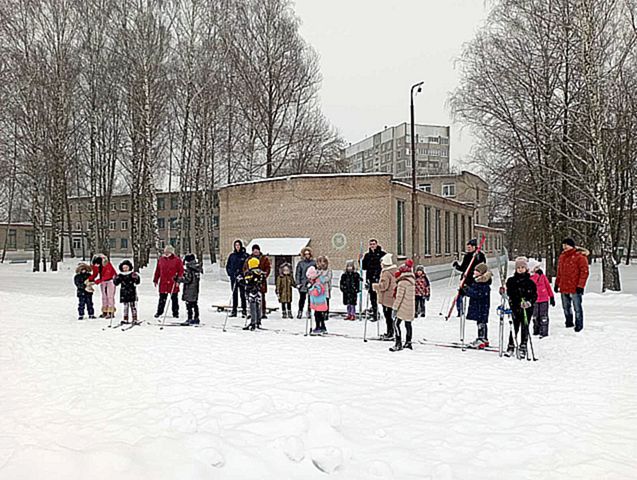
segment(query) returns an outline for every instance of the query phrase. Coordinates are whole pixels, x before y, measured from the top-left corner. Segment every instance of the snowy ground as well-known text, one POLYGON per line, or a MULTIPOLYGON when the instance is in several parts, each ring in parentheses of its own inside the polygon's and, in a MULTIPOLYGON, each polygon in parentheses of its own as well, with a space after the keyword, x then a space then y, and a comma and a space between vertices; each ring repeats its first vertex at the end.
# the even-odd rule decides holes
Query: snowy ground
MULTIPOLYGON (((228 285, 205 275, 201 301, 205 328, 166 328, 143 325, 127 332, 102 329, 106 321, 77 322, 71 269, 75 266, 67 263, 59 273, 31 274, 29 265, 0 265, 0 479, 319 479, 329 474, 343 479, 637 479, 637 363, 635 359, 637 265, 621 271, 629 293, 585 295, 586 328, 580 335, 564 328, 560 309, 552 309, 551 337, 536 341, 538 363, 499 358, 498 354, 415 345, 414 351, 388 352, 388 344, 341 337, 321 338, 270 332, 248 333, 232 327, 225 334, 219 329, 225 317, 208 307, 214 301, 228 299, 228 285)), ((457 341, 459 324, 455 318, 446 323, 438 314, 443 297, 451 290, 446 280, 435 283, 429 318, 415 322, 415 337, 457 341)), ((148 270, 140 290, 142 319, 150 319, 156 302, 148 270)), ((330 319, 329 330, 362 337, 362 323, 330 319)), ((302 333, 304 320, 283 320, 273 313, 265 326, 302 333)), ((491 341, 497 340, 497 321, 494 313, 490 325, 491 341)), ((475 335, 475 325, 468 321, 467 338, 475 335)))

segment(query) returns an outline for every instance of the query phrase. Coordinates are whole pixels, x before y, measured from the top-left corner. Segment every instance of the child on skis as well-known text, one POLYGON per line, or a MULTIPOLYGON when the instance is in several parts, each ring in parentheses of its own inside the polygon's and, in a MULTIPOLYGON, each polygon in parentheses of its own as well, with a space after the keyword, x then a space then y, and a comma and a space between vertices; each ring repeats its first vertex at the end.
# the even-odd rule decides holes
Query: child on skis
POLYGON ((200 325, 198 302, 200 279, 203 267, 198 263, 194 254, 190 253, 184 257, 184 273, 183 277, 177 277, 176 281, 184 285, 182 296, 182 300, 186 303, 187 313, 187 320, 184 325, 200 325))
POLYGON ((356 310, 358 295, 360 291, 361 281, 360 274, 355 269, 355 264, 353 260, 347 260, 345 271, 344 271, 340 278, 340 289, 343 294, 343 304, 347 306, 347 313, 346 320, 356 320, 356 310))
POLYGON ((76 273, 74 277, 74 282, 77 291, 78 305, 78 320, 83 320, 85 308, 86 308, 89 319, 95 319, 93 301, 93 284, 89 279, 92 271, 91 266, 85 263, 79 263, 76 269, 76 273))
POLYGON ((402 265, 401 265, 395 275, 397 277, 396 286, 396 294, 393 306, 395 345, 388 350, 393 352, 404 349, 412 349, 412 322, 415 317, 415 276, 412 271, 413 261, 409 259, 402 265), (401 345, 401 331, 400 324, 404 321, 405 323, 406 335, 405 344, 401 345))
POLYGON ((329 319, 330 300, 332 284, 333 277, 333 273, 329 266, 329 259, 325 256, 318 256, 316 261, 317 265, 316 267, 326 290, 325 295, 326 293, 327 310, 325 313, 325 320, 329 319))
POLYGON ((126 324, 129 323, 129 309, 132 315, 132 323, 137 325, 137 307, 136 309, 137 295, 136 287, 140 282, 140 277, 138 273, 134 272, 132 263, 128 260, 125 260, 120 263, 119 268, 120 273, 114 277, 113 282, 115 286, 120 286, 120 301, 124 306, 124 311, 122 324, 126 324))
POLYGON ((266 277, 265 273, 259 269, 260 262, 258 257, 250 257, 247 262, 248 269, 244 274, 243 281, 245 285, 250 311, 250 324, 243 328, 245 330, 253 330, 260 328, 262 315, 261 294, 266 277))
POLYGON ((386 323, 387 332, 381 338, 389 341, 394 339, 395 328, 392 314, 393 312, 396 287, 396 276, 398 269, 393 262, 392 254, 387 253, 380 260, 381 266, 381 270, 379 278, 379 283, 372 284, 372 291, 377 294, 377 301, 381 304, 386 323))
POLYGON ((554 307, 555 303, 554 294, 548 279, 541 269, 541 265, 537 264, 533 269, 533 273, 530 279, 535 283, 537 291, 537 300, 534 307, 533 314, 533 335, 538 335, 543 338, 549 335, 549 304, 554 307))
MULTIPOLYGON (((528 268, 528 259, 525 257, 518 257, 515 261, 515 274, 506 281, 506 290, 512 312, 512 317, 516 338, 518 331, 521 331, 519 347, 519 359, 525 359, 527 352, 527 345, 529 332, 528 327, 528 322, 532 317, 534 304, 537 298, 537 291, 535 283, 531 280, 528 268)), ((511 357, 514 352, 515 346, 513 333, 510 333, 508 347, 506 355, 511 357)))
POLYGON ((425 317, 426 315, 426 302, 429 301, 430 295, 430 283, 423 265, 418 265, 415 272, 416 282, 415 286, 416 298, 416 316, 425 317))
POLYGON ((117 273, 112 264, 106 256, 102 254, 97 254, 92 261, 92 273, 88 280, 100 286, 101 291, 102 311, 100 318, 113 318, 115 311, 115 287, 113 280, 117 273))
POLYGON ((492 275, 485 263, 481 263, 474 268, 474 281, 471 285, 463 287, 463 294, 469 298, 469 305, 466 319, 477 321, 477 338, 469 345, 473 348, 482 349, 489 346, 488 335, 488 324, 490 304, 490 293, 492 281, 492 275))
POLYGON ((310 305, 310 309, 314 311, 315 329, 310 333, 317 335, 328 333, 325 326, 325 316, 328 310, 326 291, 326 285, 324 282, 324 277, 320 276, 319 271, 314 267, 309 267, 306 273, 306 275, 310 283, 308 291, 310 305))
POLYGON ((291 265, 289 263, 285 263, 280 266, 278 275, 276 281, 276 286, 275 291, 281 305, 282 313, 282 318, 286 319, 287 318, 291 319, 293 318, 291 310, 292 295, 292 291, 294 284, 294 279, 292 275, 291 265))

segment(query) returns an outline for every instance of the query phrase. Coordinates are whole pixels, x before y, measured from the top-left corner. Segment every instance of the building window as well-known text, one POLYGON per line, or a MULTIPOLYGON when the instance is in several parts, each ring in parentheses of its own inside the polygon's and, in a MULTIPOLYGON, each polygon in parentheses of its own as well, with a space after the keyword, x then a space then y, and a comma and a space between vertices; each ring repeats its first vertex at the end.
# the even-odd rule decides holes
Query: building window
POLYGON ((450 212, 445 212, 445 254, 450 254, 451 252, 451 216, 450 212))
POLYGON ((120 222, 120 226, 122 231, 126 231, 129 229, 128 220, 123 220, 120 222))
POLYGON ((28 230, 26 231, 25 232, 25 249, 33 249, 34 247, 34 231, 32 230, 28 230))
POLYGON ((424 249, 423 250, 425 255, 431 255, 431 207, 424 207, 424 219, 423 223, 424 227, 423 236, 423 245, 424 249))
POLYGON ((120 210, 124 211, 128 211, 128 201, 126 200, 122 200, 120 204, 120 210))
POLYGON ((429 184, 421 184, 419 185, 419 189, 425 192, 431 193, 432 191, 432 185, 428 183, 429 184))
POLYGON ((157 222, 158 229, 165 229, 165 218, 161 217, 158 217, 157 222))
POLYGON ((470 215, 468 218, 468 234, 469 238, 472 238, 473 236, 473 219, 470 215))
POLYGON ((89 231, 91 230, 91 222, 89 221, 87 221, 86 226, 86 230, 89 231))
POLYGON ((435 253, 438 255, 442 254, 441 249, 441 212, 438 208, 435 211, 435 253))
POLYGON ((466 220, 464 215, 462 215, 461 218, 461 242, 462 242, 461 246, 465 245, 467 241, 466 232, 466 225, 465 220, 466 220))
POLYGON ((158 197, 157 200, 157 210, 165 210, 165 198, 163 197, 158 197))
POLYGON ((15 250, 17 247, 17 233, 16 229, 9 229, 8 231, 7 248, 15 250))
POLYGON ((456 197, 455 184, 443 184, 442 187, 442 196, 445 197, 456 197))
POLYGON ((179 207, 179 197, 177 196, 172 196, 171 199, 171 209, 173 210, 177 210, 179 207))
POLYGON ((77 250, 81 249, 82 245, 82 239, 80 238, 74 237, 72 241, 73 247, 73 248, 77 250))
POLYGON ((175 229, 178 228, 178 221, 177 217, 170 217, 169 221, 169 225, 171 229, 175 229))
POLYGON ((109 226, 111 231, 112 231, 116 230, 116 224, 117 222, 113 220, 110 221, 110 226, 109 226))
POLYGON ((171 237, 173 238, 170 238, 169 242, 171 246, 176 247, 177 245, 177 238, 175 237, 171 237))
POLYGON ((440 137, 428 137, 428 143, 432 143, 436 144, 439 143, 440 137))
POLYGON ((115 202, 112 202, 111 205, 111 212, 116 212, 117 210, 117 206, 115 202))
POLYGON ((405 202, 400 200, 397 203, 397 255, 401 256, 405 254, 405 246, 404 242, 405 238, 405 202))
POLYGON ((458 240, 459 234, 459 217, 457 213, 454 213, 454 219, 453 238, 454 250, 453 250, 456 254, 459 253, 459 244, 458 240))
POLYGON ((82 229, 81 223, 80 222, 76 222, 75 227, 75 231, 81 231, 82 229))
POLYGON ((128 239, 126 238, 122 238, 120 241, 120 249, 125 250, 129 249, 128 248, 128 239))
POLYGON ((114 249, 116 246, 116 239, 112 238, 110 238, 109 241, 109 245, 110 249, 114 249))

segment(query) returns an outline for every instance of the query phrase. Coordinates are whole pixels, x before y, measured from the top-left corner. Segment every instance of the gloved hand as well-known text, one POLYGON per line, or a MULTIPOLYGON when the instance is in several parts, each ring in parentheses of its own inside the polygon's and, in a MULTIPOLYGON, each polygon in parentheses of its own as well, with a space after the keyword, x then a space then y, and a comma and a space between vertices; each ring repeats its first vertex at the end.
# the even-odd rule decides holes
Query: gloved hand
POLYGON ((153 282, 155 288, 157 288, 158 284, 158 282, 154 281, 156 282, 153 282))
POLYGON ((365 289, 370 290, 371 286, 371 284, 370 280, 366 280, 365 285, 365 289))
POLYGON ((550 301, 550 305, 553 307, 555 307, 555 298, 553 297, 551 297, 549 301, 550 301))
POLYGON ((460 265, 457 260, 452 263, 452 267, 457 268, 460 266, 460 265))
POLYGON ((397 310, 393 309, 392 312, 391 318, 395 321, 397 318, 397 310))
POLYGON ((584 293, 584 288, 578 287, 576 289, 576 293, 580 295, 583 295, 584 293))
POLYGON ((501 286, 499 289, 499 293, 500 295, 504 295, 506 291, 505 287, 501 286))
POLYGON ((525 300, 526 301, 521 302, 521 308, 526 309, 530 308, 531 307, 531 303, 525 300))
POLYGON ((428 296, 425 296, 425 300, 428 301, 430 301, 430 295, 426 295, 428 296))
POLYGON ((555 293, 559 293, 559 288, 557 284, 557 282, 554 286, 554 291, 555 293))

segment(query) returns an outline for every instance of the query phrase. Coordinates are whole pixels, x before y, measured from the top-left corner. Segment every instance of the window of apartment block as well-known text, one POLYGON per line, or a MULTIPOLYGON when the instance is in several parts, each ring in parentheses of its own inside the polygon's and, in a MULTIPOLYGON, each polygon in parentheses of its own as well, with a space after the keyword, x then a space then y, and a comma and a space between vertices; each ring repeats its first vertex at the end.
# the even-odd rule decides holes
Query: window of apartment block
POLYGON ((431 255, 431 207, 424 207, 423 211, 424 211, 423 223, 424 227, 423 234, 423 253, 426 255, 431 255))
POLYGON ((178 228, 178 222, 176 217, 170 217, 169 222, 170 228, 173 229, 178 228))
POLYGON ((470 215, 468 218, 468 236, 469 238, 473 238, 473 219, 470 215))
POLYGON ((111 219, 109 227, 111 231, 112 231, 116 230, 117 226, 117 222, 111 219))
POLYGON ((89 231, 91 230, 91 222, 89 221, 87 221, 86 226, 86 230, 89 231))
POLYGON ((165 210, 165 198, 163 197, 158 197, 157 200, 157 210, 165 210))
POLYGON ((122 238, 120 241, 120 248, 124 250, 128 249, 128 239, 126 238, 122 238))
POLYGON ((8 231, 7 244, 7 248, 10 249, 16 249, 17 247, 17 233, 16 229, 9 229, 8 231))
POLYGON ((449 139, 445 137, 440 137, 440 144, 444 145, 448 145, 449 143, 449 139))
POLYGON ((459 235, 459 217, 457 213, 454 213, 453 239, 453 252, 458 253, 459 253, 459 239, 458 241, 459 235))
POLYGON ((33 249, 34 247, 34 234, 33 230, 28 230, 26 231, 25 232, 25 249, 33 249))
POLYGON ((456 193, 455 184, 443 184, 442 187, 442 196, 445 197, 455 197, 456 193))
POLYGON ((80 231, 82 230, 82 226, 80 222, 76 222, 75 227, 75 231, 80 231))
POLYGON ((405 202, 398 199, 397 206, 397 256, 405 255, 405 202))
POLYGON ((122 200, 120 204, 120 210, 124 211, 128 211, 128 201, 126 200, 122 200))
POLYGON ((128 220, 122 220, 120 223, 120 229, 124 231, 128 230, 129 226, 128 224, 128 220))
POLYGON ((435 232, 434 236, 435 240, 435 254, 439 255, 442 253, 441 250, 441 212, 439 209, 435 209, 435 232))
POLYGON ((461 217, 461 247, 462 249, 468 240, 466 234, 466 228, 465 217, 463 214, 461 217))
POLYGON ((116 239, 112 238, 110 238, 109 241, 109 245, 110 249, 115 249, 116 245, 116 239))
POLYGON ((177 196, 172 196, 171 199, 171 209, 173 210, 177 210, 179 207, 179 197, 177 196))
POLYGON ((177 245, 177 238, 175 237, 171 237, 169 240, 170 245, 172 245, 174 247, 178 246, 177 245))
POLYGON ((445 212, 445 254, 450 254, 451 252, 451 216, 450 212, 445 212))
POLYGON ((428 137, 428 143, 432 143, 436 144, 439 143, 440 137, 430 137, 432 136, 428 137))
POLYGON ((157 223, 158 229, 165 229, 165 218, 161 217, 158 217, 157 219, 157 223))
POLYGON ((116 202, 112 201, 114 202, 111 202, 111 212, 116 212, 117 210, 117 206, 116 202))
POLYGON ((419 187, 419 189, 425 192, 431 193, 432 191, 432 185, 430 184, 420 184, 419 187))
POLYGON ((74 250, 78 250, 82 248, 82 239, 77 237, 74 237, 72 241, 73 245, 74 250))

